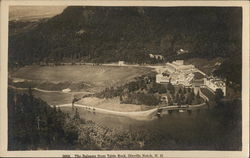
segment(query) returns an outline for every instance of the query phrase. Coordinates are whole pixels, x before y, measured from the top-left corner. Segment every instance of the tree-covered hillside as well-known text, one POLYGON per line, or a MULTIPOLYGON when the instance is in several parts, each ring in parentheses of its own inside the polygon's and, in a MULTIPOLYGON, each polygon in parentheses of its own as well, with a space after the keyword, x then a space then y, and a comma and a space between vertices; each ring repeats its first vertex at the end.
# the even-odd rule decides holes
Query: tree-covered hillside
POLYGON ((98 123, 84 119, 84 113, 85 109, 81 108, 74 108, 68 107, 68 110, 62 107, 62 109, 50 107, 47 103, 33 96, 31 90, 27 93, 21 93, 9 88, 8 95, 8 150, 98 150, 241 150, 242 143, 241 134, 241 101, 235 100, 226 103, 218 101, 218 105, 208 110, 194 111, 191 113, 184 113, 180 114, 174 113, 168 115, 164 118, 150 121, 146 121, 142 124, 135 125, 131 121, 131 128, 112 128, 104 124, 98 123))
POLYGON ((241 56, 241 8, 237 7, 79 7, 73 6, 65 9, 63 13, 39 24, 39 25, 23 33, 16 34, 12 34, 13 28, 10 24, 9 51, 9 62, 11 66, 14 63, 22 64, 26 65, 35 62, 77 61, 98 62, 111 62, 119 60, 124 60, 128 62, 141 63, 149 62, 149 53, 158 54, 162 54, 167 59, 174 59, 177 50, 182 49, 188 50, 188 54, 183 57, 202 57, 211 58, 220 56, 222 57, 241 56))
POLYGON ((40 99, 33 96, 31 89, 29 90, 28 94, 24 93, 19 93, 9 88, 8 95, 8 150, 23 150, 46 149, 76 149, 79 132, 79 128, 77 126, 81 121, 78 111, 72 110, 76 112, 75 113, 74 117, 70 117, 70 116, 64 113, 59 108, 53 107, 55 108, 50 107, 46 102, 40 99), (65 146, 66 143, 69 146, 65 146))

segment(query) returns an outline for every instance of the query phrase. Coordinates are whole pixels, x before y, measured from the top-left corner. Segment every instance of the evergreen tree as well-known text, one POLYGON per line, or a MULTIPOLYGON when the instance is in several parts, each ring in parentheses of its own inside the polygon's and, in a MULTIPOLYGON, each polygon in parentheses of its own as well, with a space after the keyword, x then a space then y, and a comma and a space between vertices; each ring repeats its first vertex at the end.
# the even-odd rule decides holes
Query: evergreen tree
POLYGON ((80 120, 80 114, 79 116, 78 107, 77 109, 76 107, 75 112, 73 119, 77 121, 80 120))
MULTIPOLYGON (((55 106, 52 108, 45 102, 32 96, 31 93, 27 92, 29 94, 17 94, 13 95, 15 93, 9 89, 8 102, 8 107, 9 113, 8 118, 9 124, 8 128, 9 142, 9 146, 11 150, 22 150, 42 148, 57 149, 64 149, 64 145, 70 142, 75 142, 71 145, 76 145, 75 143, 78 137, 71 137, 68 140, 68 135, 73 135, 77 136, 78 132, 76 126, 72 124, 71 127, 75 130, 68 130, 67 126, 68 126, 71 119, 62 113, 60 109, 57 110, 55 106), (14 103, 14 96, 16 95, 17 99, 17 104, 13 109, 14 103), (30 100, 33 100, 31 105, 30 100)), ((76 118, 81 117, 76 112, 76 118)))
POLYGON ((186 94, 187 92, 185 87, 183 93, 186 94))
POLYGON ((195 94, 193 90, 192 89, 190 95, 191 93, 190 97, 192 101, 193 100, 195 99, 195 94))
POLYGON ((32 89, 31 86, 29 86, 28 91, 28 95, 31 97, 33 97, 32 89))
POLYGON ((175 89, 173 85, 171 84, 173 83, 168 83, 167 86, 167 90, 170 91, 171 94, 174 94, 175 93, 175 89))
POLYGON ((184 93, 182 92, 182 88, 180 87, 178 91, 179 95, 180 94, 184 93))
POLYGON ((223 98, 223 91, 220 89, 216 89, 215 94, 215 101, 218 105, 219 104, 221 99, 223 98))
POLYGON ((175 101, 173 102, 178 103, 180 99, 179 97, 179 94, 177 92, 175 96, 175 101))
POLYGON ((165 87, 163 85, 159 85, 158 91, 160 95, 161 94, 162 94, 167 92, 165 87))
POLYGON ((123 98, 121 94, 120 97, 120 102, 123 102, 123 98))

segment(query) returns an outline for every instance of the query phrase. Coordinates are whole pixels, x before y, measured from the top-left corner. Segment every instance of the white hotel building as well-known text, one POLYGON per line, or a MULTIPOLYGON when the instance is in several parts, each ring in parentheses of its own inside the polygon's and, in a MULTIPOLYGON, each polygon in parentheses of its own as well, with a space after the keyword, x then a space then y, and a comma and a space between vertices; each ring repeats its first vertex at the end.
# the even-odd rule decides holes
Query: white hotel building
MULTIPOLYGON (((187 87, 193 86, 192 85, 193 83, 192 82, 194 78, 194 72, 199 72, 204 74, 202 75, 206 75, 204 73, 197 69, 196 69, 194 65, 184 65, 184 64, 183 60, 177 60, 171 63, 166 63, 166 65, 165 67, 167 71, 156 75, 156 82, 159 83, 167 83, 171 82, 174 85, 183 85, 187 87)), ((220 89, 223 91, 224 97, 226 94, 226 86, 225 82, 220 79, 213 77, 204 77, 203 81, 198 85, 201 86, 205 86, 209 88, 213 93, 214 91, 215 93, 216 89, 220 89)))
POLYGON ((185 86, 191 86, 191 82, 194 76, 193 72, 195 71, 195 66, 193 65, 184 65, 184 61, 182 60, 177 60, 171 63, 166 63, 166 65, 167 73, 160 73, 156 75, 156 82, 159 83, 167 83, 171 82, 173 85, 177 85, 181 84, 185 86))

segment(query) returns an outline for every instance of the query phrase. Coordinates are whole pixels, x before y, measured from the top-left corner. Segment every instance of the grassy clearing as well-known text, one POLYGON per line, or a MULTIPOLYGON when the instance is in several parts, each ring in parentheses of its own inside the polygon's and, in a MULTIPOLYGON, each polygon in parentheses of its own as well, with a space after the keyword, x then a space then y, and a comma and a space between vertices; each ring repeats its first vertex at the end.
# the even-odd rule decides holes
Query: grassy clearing
POLYGON ((110 99, 104 99, 93 97, 86 97, 88 98, 84 98, 77 102, 77 104, 81 104, 89 106, 101 108, 115 111, 126 112, 142 111, 150 109, 155 108, 154 106, 138 105, 132 104, 121 104, 120 101, 119 97, 117 97, 110 99))
POLYGON ((92 91, 99 91, 99 90, 107 87, 121 85, 129 81, 138 76, 149 73, 151 71, 149 68, 135 67, 128 67, 106 66, 101 66, 79 65, 73 66, 34 66, 26 66, 11 74, 12 78, 19 78, 33 81, 43 83, 43 82, 56 84, 63 83, 69 83, 73 84, 80 83, 84 82, 87 86, 91 87, 92 91))

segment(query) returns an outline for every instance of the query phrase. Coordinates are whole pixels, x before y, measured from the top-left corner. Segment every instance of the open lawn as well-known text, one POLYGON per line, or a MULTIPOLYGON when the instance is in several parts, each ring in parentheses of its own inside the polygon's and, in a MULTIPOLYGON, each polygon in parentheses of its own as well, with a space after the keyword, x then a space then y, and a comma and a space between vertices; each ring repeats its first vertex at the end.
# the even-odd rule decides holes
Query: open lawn
MULTIPOLYGON (((107 87, 121 85, 132 80, 134 78, 141 75, 151 72, 151 68, 139 67, 130 67, 106 66, 98 65, 100 66, 82 65, 70 65, 66 66, 28 66, 21 68, 17 71, 13 72, 11 75, 12 78, 17 78, 29 80, 33 81, 38 83, 47 82, 55 84, 64 83, 69 83, 74 84, 83 82, 87 86, 93 91, 98 91, 103 89, 107 87)), ((45 90, 47 88, 44 86, 45 90)))
POLYGON ((120 104, 119 96, 111 99, 102 99, 94 97, 86 97, 88 98, 84 98, 77 102, 77 104, 80 104, 88 106, 100 108, 110 110, 124 112, 128 112, 141 111, 148 110, 156 107, 154 106, 139 105, 131 104, 120 104))

